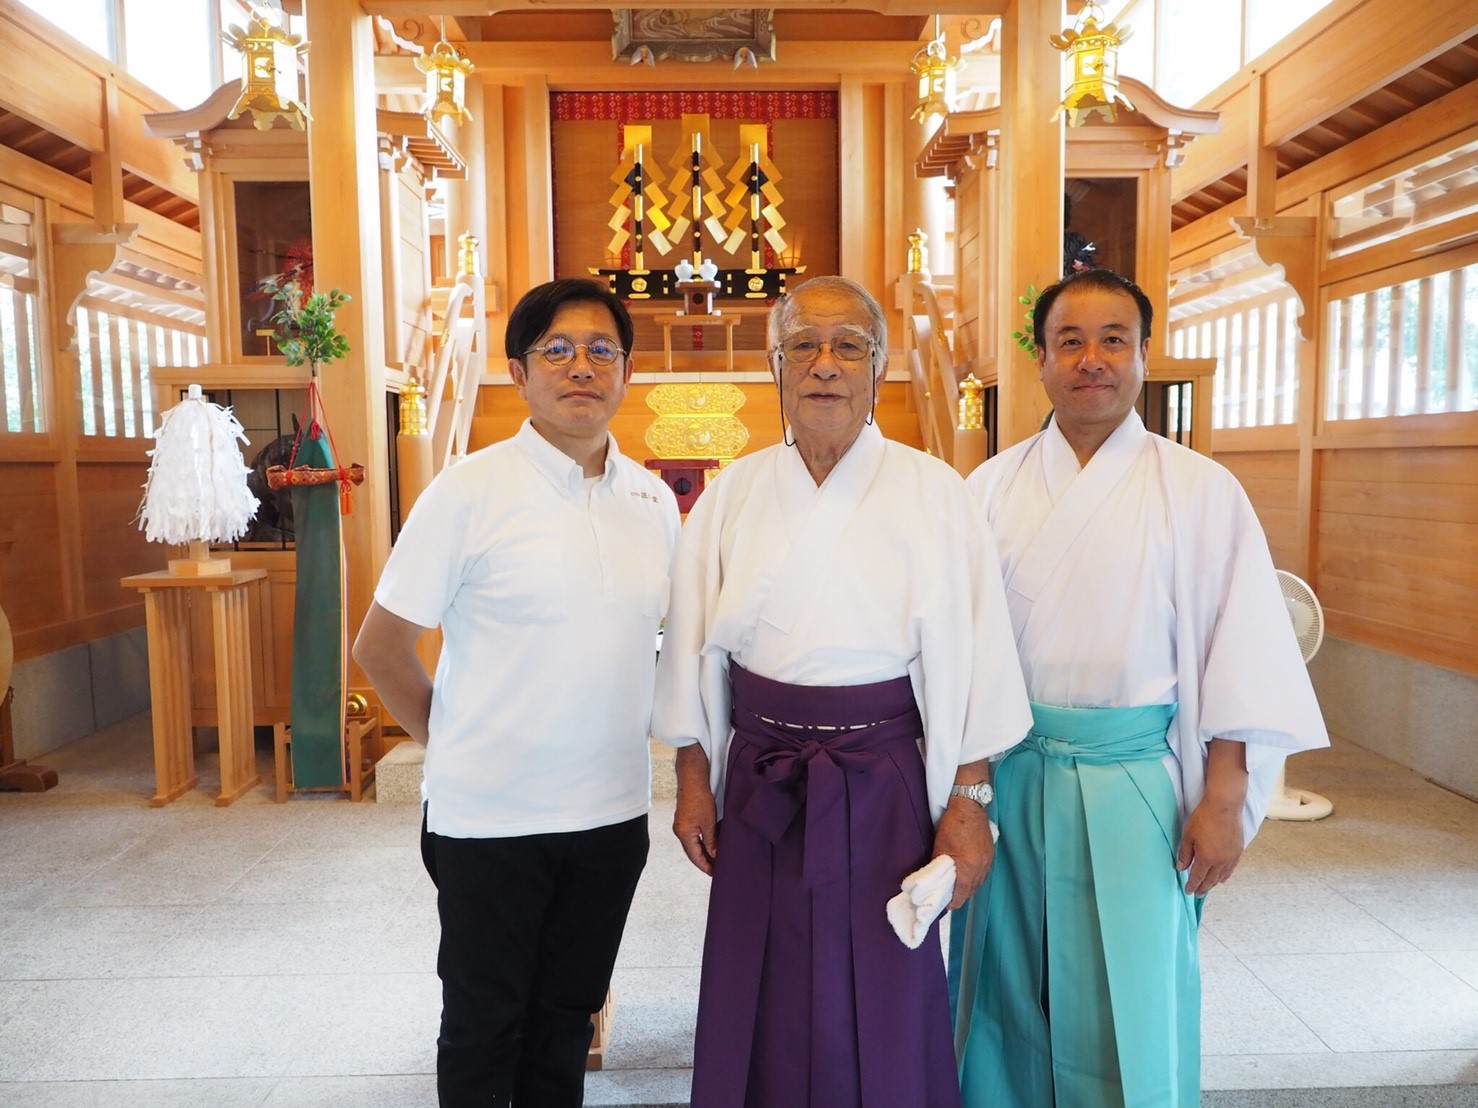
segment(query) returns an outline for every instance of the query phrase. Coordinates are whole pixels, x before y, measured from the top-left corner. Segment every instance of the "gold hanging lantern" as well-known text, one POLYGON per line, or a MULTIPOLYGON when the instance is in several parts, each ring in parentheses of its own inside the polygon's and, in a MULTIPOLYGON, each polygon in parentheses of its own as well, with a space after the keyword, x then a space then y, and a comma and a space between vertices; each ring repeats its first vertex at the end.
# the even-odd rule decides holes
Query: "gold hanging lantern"
POLYGON ((303 129, 305 119, 311 118, 298 96, 298 56, 306 52, 309 44, 298 35, 291 34, 273 22, 263 13, 254 9, 246 28, 234 25, 222 34, 225 41, 242 54, 244 59, 242 92, 227 117, 234 120, 247 111, 252 113, 254 127, 264 131, 270 129, 278 118, 285 119, 293 128, 303 129))
POLYGON ((455 124, 471 121, 471 114, 466 107, 466 79, 474 70, 474 64, 445 39, 443 27, 442 37, 429 53, 416 58, 415 64, 426 76, 427 105, 424 113, 434 122, 450 117, 455 124))
POLYGON ((918 79, 918 101, 911 117, 922 123, 927 122, 931 117, 948 115, 954 108, 956 72, 959 58, 949 58, 937 14, 935 20, 935 38, 915 55, 911 67, 918 79))
POLYGON ((1114 105, 1117 101, 1132 109, 1132 104, 1120 93, 1118 85, 1118 47, 1130 37, 1130 28, 1119 29, 1113 22, 1103 23, 1103 11, 1090 0, 1083 8, 1075 25, 1049 37, 1051 44, 1060 51, 1071 53, 1073 61, 1073 78, 1054 120, 1066 112, 1070 126, 1082 125, 1097 115, 1110 124, 1116 117, 1114 105))

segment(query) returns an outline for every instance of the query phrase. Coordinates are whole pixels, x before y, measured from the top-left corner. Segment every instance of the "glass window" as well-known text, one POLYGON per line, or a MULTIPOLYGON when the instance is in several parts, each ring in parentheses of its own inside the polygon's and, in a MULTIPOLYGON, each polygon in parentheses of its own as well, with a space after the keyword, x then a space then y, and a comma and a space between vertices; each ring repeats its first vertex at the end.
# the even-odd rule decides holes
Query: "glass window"
POLYGON ((1120 74, 1155 87, 1155 16, 1156 0, 1126 0, 1126 2, 1102 4, 1109 21, 1130 32, 1129 37, 1120 48, 1118 70, 1120 74))
POLYGON ((1163 38, 1158 50, 1159 68, 1157 91, 1174 105, 1190 106, 1239 70, 1242 63, 1241 5, 1233 3, 1207 3, 1203 0, 1164 0, 1160 28, 1163 38))
POLYGON ((1246 0, 1248 11, 1248 39, 1246 53, 1249 59, 1258 56, 1276 44, 1328 4, 1331 0, 1246 0))
POLYGON ((185 2, 178 0, 126 0, 124 7, 125 47, 128 72, 179 106, 190 107, 200 103, 213 91, 211 71, 211 50, 203 48, 211 39, 211 14, 208 5, 200 0, 185 2), (184 48, 185 43, 198 45, 184 48))
POLYGON ((110 0, 21 0, 22 4, 31 9, 69 35, 104 57, 113 57, 110 0))

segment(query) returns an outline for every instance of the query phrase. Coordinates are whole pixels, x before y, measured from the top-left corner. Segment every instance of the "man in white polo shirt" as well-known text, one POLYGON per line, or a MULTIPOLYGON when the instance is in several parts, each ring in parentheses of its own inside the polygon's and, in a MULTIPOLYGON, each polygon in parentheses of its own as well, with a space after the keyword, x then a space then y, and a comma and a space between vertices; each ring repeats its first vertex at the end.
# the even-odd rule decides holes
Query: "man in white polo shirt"
POLYGON ((417 501, 391 553, 353 652, 395 720, 426 746, 422 854, 438 893, 443 1010, 438 1046, 438 1093, 442 1107, 524 1105, 551 1108, 581 1105, 592 1014, 603 1004, 629 906, 648 851, 649 727, 655 664, 653 643, 668 597, 668 575, 679 524, 676 500, 662 481, 620 453, 608 427, 631 378, 632 321, 622 302, 597 283, 568 278, 526 293, 509 316, 505 342, 510 374, 531 415, 513 438, 474 453, 437 477, 417 501), (414 651, 423 630, 440 625, 444 640, 434 680, 428 678, 414 651))

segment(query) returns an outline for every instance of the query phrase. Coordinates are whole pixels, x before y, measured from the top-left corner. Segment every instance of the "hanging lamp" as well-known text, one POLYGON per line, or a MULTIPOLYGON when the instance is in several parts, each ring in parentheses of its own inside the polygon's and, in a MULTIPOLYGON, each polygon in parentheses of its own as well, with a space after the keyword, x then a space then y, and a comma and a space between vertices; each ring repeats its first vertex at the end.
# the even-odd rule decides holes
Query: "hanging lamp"
POLYGON ((429 53, 416 58, 415 63, 426 76, 426 88, 427 104, 424 113, 434 122, 449 118, 455 123, 466 123, 473 117, 466 107, 466 79, 474 70, 474 64, 446 40, 444 18, 441 23, 440 39, 429 53))
POLYGON ((1054 118, 1055 122, 1065 111, 1069 126, 1081 126, 1097 115, 1110 124, 1116 120, 1115 103, 1121 103, 1132 109, 1132 104, 1120 93, 1118 85, 1118 47, 1131 36, 1129 27, 1121 29, 1111 22, 1104 22, 1104 13, 1098 4, 1088 0, 1074 25, 1048 37, 1052 46, 1073 56, 1073 79, 1054 118))
POLYGON ((910 67, 918 79, 918 101, 910 117, 924 124, 932 117, 948 115, 953 109, 955 97, 955 81, 959 58, 949 58, 938 14, 935 14, 935 38, 915 55, 910 67))

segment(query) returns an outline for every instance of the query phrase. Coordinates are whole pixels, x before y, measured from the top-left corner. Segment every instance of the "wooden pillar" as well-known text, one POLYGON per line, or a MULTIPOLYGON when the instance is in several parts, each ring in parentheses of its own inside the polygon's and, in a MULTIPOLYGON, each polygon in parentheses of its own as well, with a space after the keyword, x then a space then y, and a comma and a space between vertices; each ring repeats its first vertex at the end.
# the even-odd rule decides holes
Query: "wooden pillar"
MULTIPOLYGON (((307 127, 316 287, 325 291, 337 286, 354 298, 338 312, 337 323, 352 347, 348 358, 323 368, 320 383, 341 463, 362 462, 371 475, 387 473, 384 331, 379 320, 383 298, 372 27, 358 0, 316 0, 309 8, 308 103, 314 119, 307 127)), ((389 499, 384 477, 373 477, 353 492, 353 512, 342 520, 347 573, 346 616, 351 639, 362 621, 389 550, 389 499)), ((349 684, 364 684, 355 678, 352 661, 349 684)))
MULTIPOLYGON (((860 228, 872 226, 875 220, 866 209, 866 177, 864 101, 862 84, 859 78, 843 76, 840 82, 838 101, 838 157, 840 173, 839 202, 839 226, 843 228, 860 228)), ((839 244, 838 263, 839 274, 866 283, 866 234, 844 234, 839 244)), ((808 272, 807 276, 819 275, 808 272)))
POLYGON ((479 83, 481 110, 468 132, 468 149, 463 152, 469 162, 469 182, 480 179, 479 204, 485 219, 481 248, 483 260, 486 303, 493 322, 484 321, 487 342, 484 348, 490 370, 502 371, 505 364, 503 356, 504 320, 516 297, 510 285, 508 247, 509 235, 505 153, 505 101, 503 85, 491 82, 479 83), (479 178, 471 177, 470 167, 477 162, 479 178))
POLYGON ((913 180, 913 160, 918 150, 912 147, 913 129, 908 126, 904 81, 887 81, 883 88, 884 110, 884 154, 881 169, 885 176, 882 184, 884 192, 883 215, 883 266, 885 279, 891 283, 906 269, 908 228, 903 223, 906 181, 913 180))
POLYGON ((382 317, 383 339, 387 364, 403 369, 405 362, 405 335, 401 319, 403 254, 399 232, 401 215, 399 174, 409 159, 401 140, 387 134, 377 134, 377 153, 382 264, 382 317))
MULTIPOLYGON (((529 288, 554 278, 554 266, 551 121, 548 83, 541 74, 529 76, 524 85, 525 191, 529 254, 527 262, 529 288)), ((512 301, 526 290, 508 290, 512 301)))
MULTIPOLYGON (((1313 323, 1328 312, 1329 292, 1317 286, 1312 292, 1313 300, 1303 305, 1305 326, 1295 328, 1295 352, 1298 387, 1297 422, 1298 447, 1297 496, 1298 521, 1293 565, 1286 567, 1318 591, 1319 523, 1319 498, 1323 454, 1315 448, 1315 436, 1319 428, 1325 390, 1324 367, 1327 361, 1323 329, 1313 323)), ((1305 217, 1316 226, 1324 217, 1323 193, 1316 193, 1305 201, 1305 217)), ((1322 234, 1315 233, 1310 236, 1314 244, 1322 240, 1322 234)), ((1284 321, 1286 327, 1295 327, 1294 321, 1284 321)))
POLYGON ((1060 277, 1063 221, 1064 123, 1051 121, 1063 91, 1061 54, 1050 45, 1048 35, 1059 32, 1067 22, 1060 3, 1040 0, 1012 0, 1002 18, 1002 166, 1000 218, 993 230, 998 244, 994 252, 999 277, 995 350, 999 385, 999 450, 1036 433, 1048 408, 1034 360, 1015 345, 1010 332, 1020 329, 1020 297, 1030 285, 1042 289, 1060 277))

